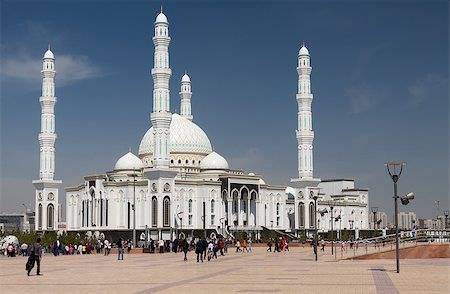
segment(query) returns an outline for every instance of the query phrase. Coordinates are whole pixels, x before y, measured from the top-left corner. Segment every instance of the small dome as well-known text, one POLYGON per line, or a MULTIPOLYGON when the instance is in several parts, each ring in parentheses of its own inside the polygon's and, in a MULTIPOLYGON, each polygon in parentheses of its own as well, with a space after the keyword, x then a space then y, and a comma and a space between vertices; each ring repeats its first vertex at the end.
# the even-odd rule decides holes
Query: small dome
POLYGON ((182 78, 181 82, 189 82, 190 83, 191 82, 190 77, 186 74, 188 73, 185 73, 182 78))
POLYGON ((201 161, 200 168, 203 170, 229 170, 229 166, 228 163, 224 157, 213 151, 201 161))
POLYGON ((252 172, 247 175, 254 176, 255 176, 255 173, 252 172))
POLYGON ((45 53, 43 58, 46 59, 54 59, 54 55, 52 51, 49 49, 45 52, 45 53))
POLYGON ((131 152, 129 152, 123 156, 117 161, 115 165, 114 170, 136 170, 144 168, 144 166, 141 160, 131 152))
POLYGON ((259 184, 262 185, 266 185, 266 183, 261 177, 259 180, 259 184))
POLYGON ((299 55, 309 55, 309 52, 307 48, 303 45, 299 51, 299 55))
POLYGON ((162 11, 161 12, 157 17, 155 21, 155 25, 157 23, 168 23, 167 17, 165 15, 162 11))

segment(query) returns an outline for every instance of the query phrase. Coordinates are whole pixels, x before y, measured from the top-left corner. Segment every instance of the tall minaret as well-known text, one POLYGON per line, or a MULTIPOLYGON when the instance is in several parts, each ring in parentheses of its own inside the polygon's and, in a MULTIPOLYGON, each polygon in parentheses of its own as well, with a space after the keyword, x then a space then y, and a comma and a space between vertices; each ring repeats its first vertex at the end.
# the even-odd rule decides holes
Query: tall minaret
POLYGON ((182 117, 184 117, 189 120, 192 121, 193 117, 191 111, 191 99, 192 95, 191 86, 191 81, 189 76, 185 73, 181 81, 181 90, 179 94, 180 94, 181 100, 181 109, 180 113, 182 117))
POLYGON ((164 15, 161 6, 161 12, 157 17, 155 23, 155 34, 153 38, 153 42, 155 47, 154 58, 154 66, 151 72, 154 81, 153 100, 153 111, 150 116, 154 131, 153 168, 169 169, 170 131, 171 115, 170 110, 170 101, 169 82, 171 75, 171 70, 169 67, 169 55, 168 48, 171 39, 168 33, 168 24, 167 17, 164 15))
POLYGON ((41 71, 43 80, 42 85, 42 94, 40 98, 41 110, 41 131, 39 135, 40 155, 40 165, 39 180, 33 181, 36 191, 36 230, 56 230, 58 227, 58 188, 61 183, 59 180, 54 180, 55 166, 55 143, 57 136, 55 132, 55 119, 54 108, 57 101, 55 94, 55 59, 49 45, 48 49, 45 53, 43 59, 43 67, 41 71))
POLYGON ((299 179, 309 180, 313 178, 313 144, 314 134, 312 126, 312 114, 311 107, 313 96, 311 89, 310 75, 312 70, 310 63, 310 58, 308 49, 303 45, 299 51, 298 58, 298 65, 297 69, 298 75, 298 91, 296 98, 298 105, 298 128, 296 132, 296 135, 298 143, 298 165, 299 179))

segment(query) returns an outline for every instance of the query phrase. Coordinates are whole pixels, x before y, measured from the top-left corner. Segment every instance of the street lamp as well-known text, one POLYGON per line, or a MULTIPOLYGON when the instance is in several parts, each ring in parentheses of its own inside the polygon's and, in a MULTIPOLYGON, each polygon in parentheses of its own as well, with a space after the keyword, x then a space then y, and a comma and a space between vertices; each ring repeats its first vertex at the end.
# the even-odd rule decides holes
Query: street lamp
POLYGON ((414 199, 414 194, 411 192, 404 196, 398 196, 397 189, 397 183, 401 175, 403 168, 406 164, 405 162, 389 162, 384 164, 387 168, 389 174, 394 184, 394 196, 395 212, 394 222, 396 233, 396 261, 397 273, 401 272, 400 271, 399 254, 399 241, 398 234, 399 236, 398 219, 398 199, 400 199, 403 205, 408 205, 409 201, 414 199))
MULTIPOLYGON (((135 249, 136 247, 136 221, 135 204, 136 202, 135 197, 135 193, 136 177, 139 176, 136 172, 132 173, 134 174, 129 174, 126 176, 133 177, 133 202, 132 206, 133 216, 133 245, 135 249)), ((133 168, 134 172, 136 170, 133 166, 133 168)))
POLYGON ((315 230, 314 245, 315 261, 318 261, 317 247, 318 243, 318 238, 317 221, 317 203, 318 195, 314 194, 316 195, 313 195, 314 205, 314 224, 315 230))
POLYGON ((339 232, 339 240, 341 240, 341 227, 342 219, 340 214, 339 216, 335 217, 334 221, 336 221, 334 222, 340 221, 339 232))
POLYGON ((221 217, 223 218, 219 218, 221 219, 219 220, 222 226, 222 231, 221 229, 222 233, 222 236, 225 237, 223 233, 225 233, 225 229, 224 225, 225 227, 224 220, 225 222, 225 217, 221 217))
POLYGON ((446 210, 442 213, 444 213, 445 219, 444 229, 448 229, 447 228, 448 221, 447 220, 449 215, 449 211, 447 210, 446 210))
POLYGON ((180 223, 181 227, 180 229, 181 233, 177 236, 179 239, 180 234, 181 236, 182 230, 182 222, 183 218, 182 215, 184 212, 182 211, 180 212, 178 212, 177 215, 180 220, 180 223))
POLYGON ((373 214, 373 227, 374 231, 376 228, 376 224, 377 220, 376 219, 376 215, 378 211, 379 208, 377 207, 371 207, 371 210, 373 214))
POLYGON ((334 255, 334 232, 333 227, 334 221, 333 212, 334 208, 334 204, 331 204, 330 207, 331 218, 330 216, 331 224, 331 247, 332 255, 334 255))

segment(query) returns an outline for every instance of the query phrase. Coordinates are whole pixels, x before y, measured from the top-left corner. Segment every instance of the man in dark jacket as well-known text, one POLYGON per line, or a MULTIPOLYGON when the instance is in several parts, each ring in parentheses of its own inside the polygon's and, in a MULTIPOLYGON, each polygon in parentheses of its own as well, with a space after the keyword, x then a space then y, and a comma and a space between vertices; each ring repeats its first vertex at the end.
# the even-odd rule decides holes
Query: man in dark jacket
POLYGON ((190 246, 188 241, 186 239, 182 239, 184 240, 181 240, 182 245, 180 243, 180 247, 181 246, 184 253, 184 261, 187 261, 187 254, 189 250, 189 246, 190 246))
POLYGON ((31 271, 34 266, 35 262, 37 263, 37 275, 41 275, 40 272, 40 261, 42 257, 42 248, 40 244, 41 240, 40 238, 37 238, 37 241, 31 246, 29 246, 29 258, 26 265, 27 275, 29 276, 31 271))
POLYGON ((205 244, 207 242, 202 239, 201 239, 196 243, 196 247, 197 261, 198 263, 201 259, 201 262, 203 262, 203 253, 206 247, 205 244))

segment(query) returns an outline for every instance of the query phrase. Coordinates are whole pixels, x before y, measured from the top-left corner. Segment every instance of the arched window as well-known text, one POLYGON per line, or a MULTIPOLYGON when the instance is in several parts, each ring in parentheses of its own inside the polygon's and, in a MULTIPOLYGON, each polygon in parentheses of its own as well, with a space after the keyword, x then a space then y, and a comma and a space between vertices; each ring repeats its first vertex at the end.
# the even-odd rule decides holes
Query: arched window
POLYGON ((312 202, 310 202, 309 207, 309 220, 310 228, 314 228, 315 226, 315 210, 314 203, 312 202))
POLYGON ((38 213, 38 227, 41 231, 42 227, 42 212, 43 214, 42 204, 39 204, 38 213))
POLYGON ((154 197, 152 199, 152 226, 155 227, 157 226, 157 215, 158 211, 157 204, 157 199, 158 198, 154 197))
POLYGON ((170 199, 169 197, 165 197, 163 201, 163 226, 167 227, 170 226, 170 199))
POLYGON ((49 229, 53 228, 54 216, 54 208, 53 204, 49 204, 47 208, 47 228, 49 229))
POLYGON ((304 228, 305 224, 305 212, 304 203, 300 202, 302 203, 299 203, 298 212, 298 223, 300 228, 304 228))
POLYGON ((276 206, 276 214, 279 215, 280 213, 279 209, 280 211, 280 203, 277 203, 276 206))
POLYGON ((215 210, 214 204, 215 206, 215 200, 211 200, 211 214, 214 214, 214 208, 215 210))
POLYGON ((189 199, 188 204, 188 213, 192 213, 192 199, 189 199))

